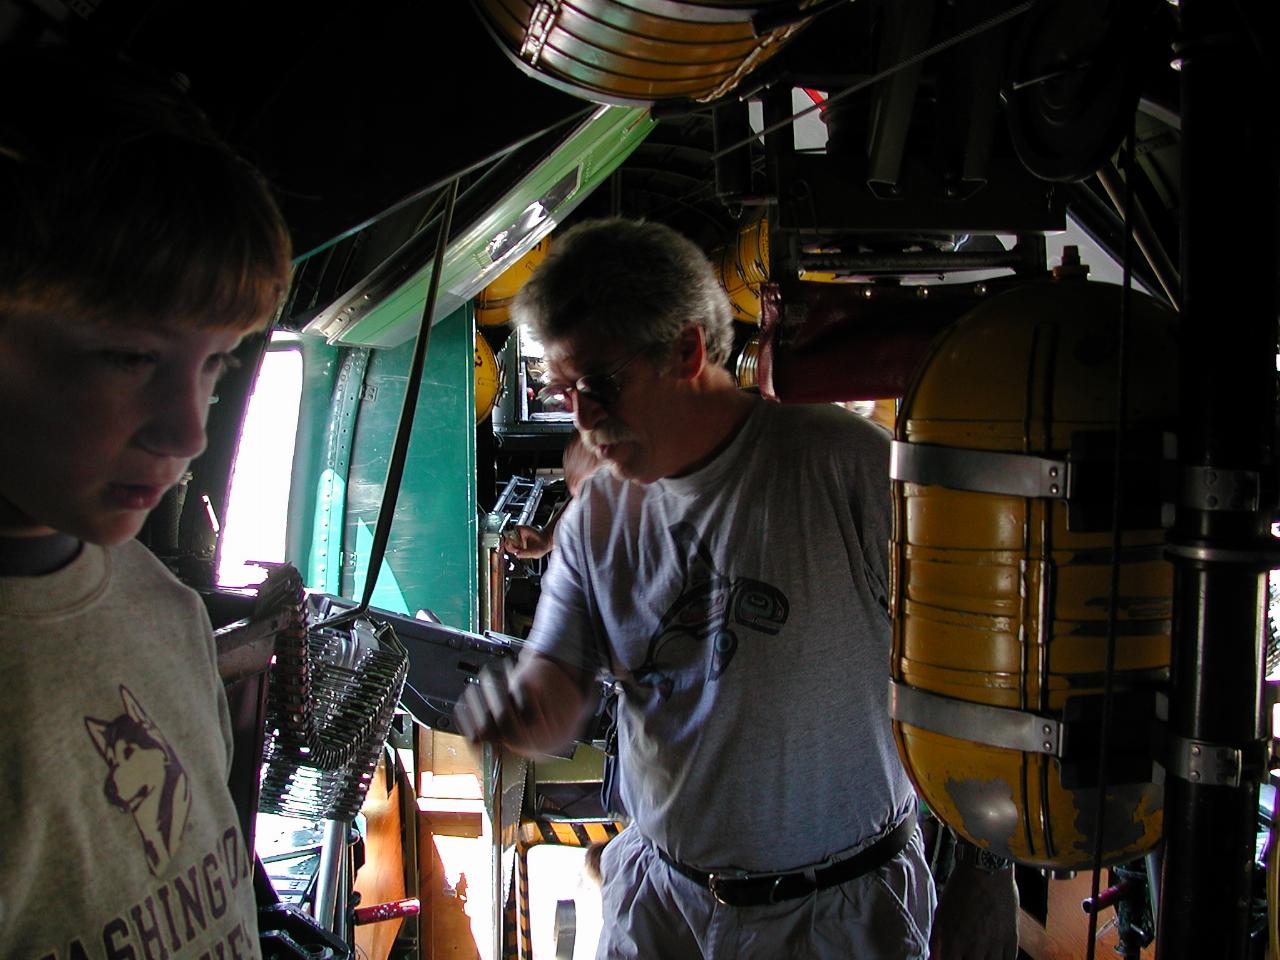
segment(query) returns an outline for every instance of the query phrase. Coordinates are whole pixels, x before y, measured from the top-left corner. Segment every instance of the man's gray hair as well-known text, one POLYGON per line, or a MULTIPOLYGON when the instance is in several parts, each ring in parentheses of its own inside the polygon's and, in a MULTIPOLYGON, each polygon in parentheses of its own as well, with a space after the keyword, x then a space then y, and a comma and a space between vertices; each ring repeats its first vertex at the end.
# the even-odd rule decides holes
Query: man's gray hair
POLYGON ((548 345, 582 334, 625 345, 632 350, 673 346, 683 328, 696 324, 703 329, 708 361, 719 366, 727 361, 733 339, 731 306, 708 259, 691 240, 661 224, 616 218, 587 221, 554 238, 549 253, 517 295, 511 309, 516 322, 527 325, 536 338, 548 345))

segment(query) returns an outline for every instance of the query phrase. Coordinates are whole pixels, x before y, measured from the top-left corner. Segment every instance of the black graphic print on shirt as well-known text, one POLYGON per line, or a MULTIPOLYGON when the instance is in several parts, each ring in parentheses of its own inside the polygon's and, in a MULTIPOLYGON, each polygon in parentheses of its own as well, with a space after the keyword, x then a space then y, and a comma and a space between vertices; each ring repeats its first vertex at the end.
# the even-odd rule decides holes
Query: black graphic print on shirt
POLYGON ((729 667, 737 651, 739 627, 770 635, 777 634, 790 615, 787 597, 774 586, 751 578, 731 576, 719 571, 707 545, 692 525, 683 521, 669 528, 677 556, 683 565, 683 588, 662 618, 648 645, 645 661, 632 671, 638 684, 655 689, 662 699, 668 699, 677 685, 677 673, 683 665, 698 660, 697 650, 706 647, 705 682, 717 682, 729 667))
POLYGON ((155 875, 171 859, 185 830, 191 799, 188 777, 173 748, 128 688, 122 685, 119 689, 125 712, 108 721, 84 717, 85 726, 99 754, 108 766, 103 791, 108 802, 133 817, 151 873, 155 875))

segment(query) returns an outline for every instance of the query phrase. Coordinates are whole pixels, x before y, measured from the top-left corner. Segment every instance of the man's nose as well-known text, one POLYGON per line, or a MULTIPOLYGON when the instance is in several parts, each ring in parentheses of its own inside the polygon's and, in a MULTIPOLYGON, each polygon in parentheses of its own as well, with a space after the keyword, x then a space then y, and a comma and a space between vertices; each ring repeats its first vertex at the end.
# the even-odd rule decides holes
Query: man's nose
POLYGON ((158 385, 151 398, 151 415, 139 436, 143 446, 153 453, 178 459, 191 459, 202 453, 206 445, 205 427, 212 395, 211 385, 202 377, 175 376, 158 385))
POLYGON ((575 397, 575 426, 580 430, 592 430, 608 417, 608 410, 588 394, 578 392, 575 397))

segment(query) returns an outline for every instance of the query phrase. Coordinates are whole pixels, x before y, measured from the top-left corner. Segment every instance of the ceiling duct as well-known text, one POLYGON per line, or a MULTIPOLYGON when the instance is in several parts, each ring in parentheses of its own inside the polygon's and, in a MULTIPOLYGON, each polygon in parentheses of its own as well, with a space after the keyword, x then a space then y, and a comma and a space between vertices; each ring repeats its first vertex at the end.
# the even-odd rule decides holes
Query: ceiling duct
MULTIPOLYGON (((676 3, 669 0, 567 0, 473 0, 474 5, 504 51, 524 72, 566 92, 597 102, 634 106, 675 99, 710 101, 723 97, 747 75, 773 55, 808 22, 805 18, 757 33, 754 21, 763 5, 733 0, 676 3)), ((815 6, 813 0, 801 0, 795 6, 798 13, 815 6)))

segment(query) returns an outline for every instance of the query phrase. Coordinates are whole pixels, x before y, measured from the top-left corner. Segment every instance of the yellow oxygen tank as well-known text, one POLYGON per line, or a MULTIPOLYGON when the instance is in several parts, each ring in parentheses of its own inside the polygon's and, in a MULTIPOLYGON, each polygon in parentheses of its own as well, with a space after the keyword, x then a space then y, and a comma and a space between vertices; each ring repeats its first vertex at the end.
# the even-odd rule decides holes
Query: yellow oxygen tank
MULTIPOLYGON (((1074 870, 1092 864, 1099 793, 1098 749, 1106 664, 1112 558, 1112 480, 1117 432, 1117 339, 1122 288, 1064 275, 1061 279, 1017 288, 980 306, 937 338, 902 402, 893 451, 895 529, 891 551, 893 638, 891 706, 899 752, 921 796, 940 817, 972 843, 1025 864, 1074 870)), ((1163 796, 1151 773, 1156 702, 1169 671, 1173 574, 1163 555, 1159 478, 1176 409, 1176 351, 1172 313, 1150 298, 1134 292, 1130 317, 1127 403, 1121 444, 1125 461, 1111 736, 1105 795, 1104 863, 1129 860, 1152 848, 1161 837, 1163 796)))
POLYGON ((761 284, 769 278, 768 220, 764 217, 758 217, 741 228, 734 242, 712 252, 711 258, 721 285, 728 295, 735 320, 758 325, 761 317, 761 284))
POLYGON ((475 338, 474 353, 474 365, 476 420, 477 424, 481 423, 491 415, 501 391, 502 381, 501 372, 493 350, 481 333, 477 331, 475 338))
POLYGON ((545 257, 550 247, 550 236, 546 236, 476 295, 475 304, 476 322, 478 326, 499 326, 509 322, 509 308, 514 297, 545 257))

